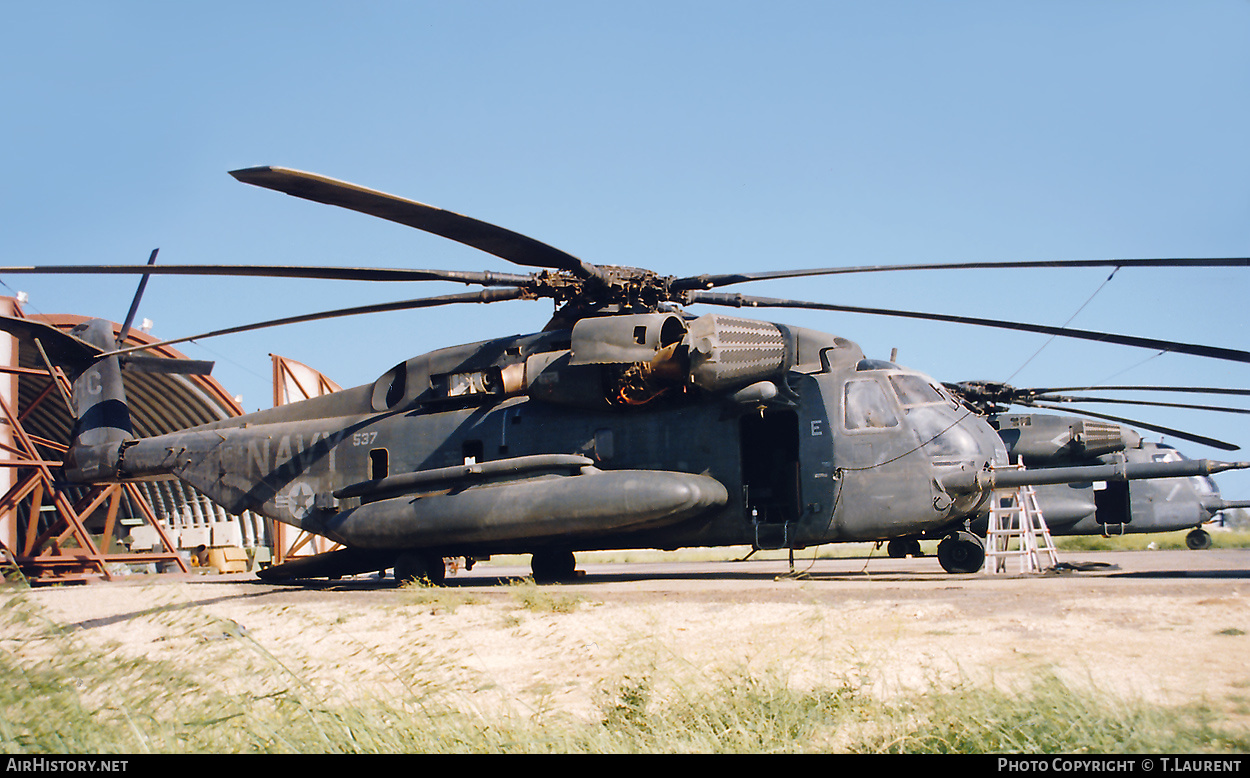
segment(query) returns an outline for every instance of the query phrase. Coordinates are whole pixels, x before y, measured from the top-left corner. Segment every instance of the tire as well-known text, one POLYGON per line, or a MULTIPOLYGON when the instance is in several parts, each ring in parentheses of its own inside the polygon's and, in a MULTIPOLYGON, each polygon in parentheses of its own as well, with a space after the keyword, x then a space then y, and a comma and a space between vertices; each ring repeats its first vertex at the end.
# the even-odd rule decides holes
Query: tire
POLYGON ((897 539, 889 541, 887 545, 887 552, 890 558, 901 559, 909 556, 915 558, 922 557, 922 552, 919 540, 907 538, 909 539, 897 539))
POLYGON ((1204 550, 1209 549, 1212 545, 1212 538, 1208 532, 1199 528, 1191 531, 1186 537, 1186 545, 1191 550, 1204 550))
POLYGON ((576 562, 574 554, 570 551, 541 551, 533 553, 531 561, 531 570, 536 583, 549 583, 572 580, 576 572, 576 562))
POLYGON ((442 557, 429 552, 413 551, 400 553, 395 562, 394 569, 394 576, 397 585, 403 585, 407 583, 422 582, 435 586, 442 586, 445 580, 445 566, 442 557))
POLYGON ((958 531, 942 540, 937 549, 939 562, 946 572, 954 574, 969 574, 978 572, 984 564, 985 556, 984 546, 976 535, 965 531, 958 531))

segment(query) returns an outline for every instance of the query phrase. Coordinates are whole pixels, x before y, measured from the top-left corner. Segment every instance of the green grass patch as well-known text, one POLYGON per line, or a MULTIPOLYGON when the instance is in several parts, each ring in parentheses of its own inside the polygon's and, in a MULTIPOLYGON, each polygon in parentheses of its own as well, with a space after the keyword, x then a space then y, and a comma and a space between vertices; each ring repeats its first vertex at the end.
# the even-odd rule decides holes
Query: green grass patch
MULTIPOLYGON (((1185 539, 1189 529, 1166 533, 1150 533, 1119 535, 1108 537, 1096 535, 1059 537, 1055 539, 1057 548, 1062 551, 1127 551, 1146 550, 1150 548, 1173 550, 1187 550, 1185 539)), ((1219 531, 1211 531, 1212 549, 1237 549, 1250 547, 1250 532, 1239 530, 1219 531)))

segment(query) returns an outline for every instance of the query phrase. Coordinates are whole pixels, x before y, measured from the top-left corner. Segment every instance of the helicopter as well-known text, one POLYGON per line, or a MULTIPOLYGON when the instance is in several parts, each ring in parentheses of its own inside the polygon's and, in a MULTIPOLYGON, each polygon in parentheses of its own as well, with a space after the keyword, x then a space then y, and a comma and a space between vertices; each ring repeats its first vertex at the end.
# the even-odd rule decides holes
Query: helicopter
MULTIPOLYGON (((1133 481, 1085 482, 1037 486, 1035 492, 1038 507, 1052 536, 1122 536, 1128 534, 1150 534, 1189 530, 1184 541, 1190 550, 1210 549, 1213 540, 1204 526, 1218 520, 1226 509, 1250 508, 1250 500, 1224 500, 1214 480, 1209 475, 1133 481)), ((1027 460, 1031 467, 1053 467, 1106 464, 1117 462, 1166 462, 1187 460, 1186 456, 1171 445, 1149 441, 1126 426, 1046 414, 997 414, 987 418, 999 431, 1013 463, 1027 460)), ((895 538, 886 544, 890 558, 923 557, 919 538, 895 538)), ((969 530, 983 540, 988 526, 988 513, 969 521, 969 530)))
MULTIPOLYGON (((1057 410, 1071 403, 1091 402, 1192 408, 1207 411, 1244 414, 1246 409, 1221 406, 1168 403, 1114 397, 1064 394, 1071 391, 1154 392, 1250 395, 1250 390, 1197 387, 1132 386, 1017 388, 994 382, 966 382, 946 385, 964 401, 982 410, 1003 439, 1013 462, 1025 460, 1033 467, 1119 462, 1181 461, 1187 458, 1173 446, 1145 440, 1130 424, 1205 445, 1227 447, 1222 441, 1141 421, 1085 410, 1074 411, 1090 419, 1067 415, 1007 412, 1010 405, 1057 410)), ((1203 525, 1212 522, 1225 510, 1250 507, 1250 500, 1225 500, 1213 480, 1207 476, 1135 482, 1081 483, 1039 487, 1036 495, 1052 535, 1115 535, 1168 532, 1189 529, 1185 543, 1192 551, 1209 548, 1213 540, 1203 525)), ((985 521, 975 521, 974 530, 983 533, 985 521)))
MULTIPOLYGON (((1221 519, 1224 510, 1250 508, 1250 500, 1224 500, 1213 478, 1204 476, 1126 482, 1078 483, 1037 487, 1036 495, 1050 533, 1055 536, 1099 535, 1105 537, 1147 533, 1163 533, 1189 529, 1185 542, 1192 551, 1211 548, 1213 538, 1202 526, 1221 519)), ((1047 414, 1009 414, 987 396, 989 382, 944 385, 965 404, 975 404, 1003 439, 1011 462, 1023 462, 1026 456, 1032 466, 1107 464, 1120 459, 1137 462, 1176 461, 1188 458, 1173 446, 1147 440, 1133 428, 1113 422, 1047 414)), ((1044 402, 1131 402, 1103 397, 1072 398, 1054 393, 1061 390, 1021 390, 998 384, 993 396, 999 403, 1010 400, 1008 396, 1038 398, 1044 402)), ((923 556, 918 538, 897 538, 887 543, 890 557, 923 556)), ((1223 443, 1187 432, 1149 425, 1159 430, 1197 442, 1219 446, 1223 443)), ((983 539, 988 525, 988 516, 971 520, 969 528, 983 539)), ((1119 391, 1178 391, 1178 387, 1109 387, 1119 391)), ((1185 404, 1188 408, 1249 414, 1244 409, 1185 404)), ((341 388, 314 369, 315 381, 327 383, 336 391, 341 388)), ((1095 413, 1098 417, 1139 424, 1144 423, 1095 413)), ((1250 390, 1228 390, 1227 394, 1250 395, 1250 390)), ((1035 405, 1037 400, 1030 399, 1025 405, 1035 405)))
MULTIPOLYGON (((231 172, 241 182, 408 225, 536 270, 526 273, 293 266, 193 265, 0 267, 0 273, 169 274, 391 281, 452 281, 487 287, 480 291, 341 309, 260 322, 145 345, 118 345, 111 326, 100 320, 83 323, 69 334, 84 346, 72 383, 76 422, 63 476, 80 483, 176 477, 233 513, 252 511, 338 542, 342 549, 268 568, 261 575, 271 580, 342 576, 394 568, 396 580, 442 582, 445 558, 484 559, 496 554, 529 553, 535 580, 560 582, 576 575, 576 552, 603 549, 741 546, 792 550, 835 542, 940 536, 939 556, 948 572, 976 572, 984 553, 968 527, 996 490, 1032 484, 1202 476, 1250 464, 1202 460, 1105 464, 1026 471, 1011 469, 1004 441, 981 413, 930 377, 887 360, 869 359, 853 340, 808 329, 720 313, 692 314, 688 306, 803 308, 958 322, 1250 362, 1250 353, 1231 349, 1022 323, 721 293, 716 287, 773 278, 909 269, 916 266, 879 266, 669 277, 642 268, 596 265, 504 228, 418 202, 303 171, 263 166, 231 172), (553 299, 556 311, 542 331, 438 349, 398 363, 370 384, 177 432, 140 439, 131 430, 121 372, 124 361, 152 347, 267 327, 366 313, 518 299, 553 299)), ((1244 259, 960 263, 922 267, 1246 266, 1244 259)))

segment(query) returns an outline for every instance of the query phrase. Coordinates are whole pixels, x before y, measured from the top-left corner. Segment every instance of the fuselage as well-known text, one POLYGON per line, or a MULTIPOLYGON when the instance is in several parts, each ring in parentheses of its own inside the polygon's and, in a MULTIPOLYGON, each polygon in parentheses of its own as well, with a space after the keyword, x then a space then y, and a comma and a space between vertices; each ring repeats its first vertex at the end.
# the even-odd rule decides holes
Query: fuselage
POLYGON ((984 494, 952 494, 942 487, 942 476, 1006 463, 1006 451, 994 430, 928 377, 887 362, 866 360, 857 345, 833 336, 774 325, 781 343, 762 357, 755 346, 732 352, 721 316, 716 372, 697 385, 685 377, 631 376, 637 355, 598 357, 603 342, 597 333, 592 358, 564 333, 543 333, 444 349, 407 361, 368 385, 175 434, 127 443, 119 467, 123 478, 174 474, 235 513, 249 509, 351 545, 435 548, 447 556, 523 552, 554 544, 571 550, 736 545, 797 548, 824 543, 937 533, 975 513, 984 494), (582 457, 587 465, 571 471, 531 466, 534 459, 552 455, 582 457), (637 519, 595 522, 594 501, 637 519), (473 471, 476 466, 516 462, 515 472, 490 477, 473 471))

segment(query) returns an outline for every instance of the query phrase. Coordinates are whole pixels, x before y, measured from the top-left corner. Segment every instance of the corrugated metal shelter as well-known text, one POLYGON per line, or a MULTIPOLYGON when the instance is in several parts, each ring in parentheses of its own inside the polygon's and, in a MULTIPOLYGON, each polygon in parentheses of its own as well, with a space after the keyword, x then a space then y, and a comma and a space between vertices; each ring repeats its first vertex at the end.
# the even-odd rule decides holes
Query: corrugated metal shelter
MULTIPOLYGON (((181 549, 218 546, 269 551, 271 530, 264 519, 253 514, 233 517, 191 488, 173 479, 124 485, 72 486, 59 482, 59 467, 69 444, 72 415, 68 406, 69 380, 63 368, 77 344, 62 334, 90 318, 72 315, 27 315, 14 298, 0 298, 0 438, 4 453, 0 465, 0 543, 32 582, 112 576, 117 564, 146 564, 187 569, 181 549)), ((206 375, 123 371, 123 377, 134 430, 138 436, 158 435, 242 414, 242 408, 216 380, 206 375)), ((156 343, 148 334, 131 329, 124 345, 156 343)), ((157 347, 146 353, 172 360, 186 357, 171 347, 157 347)))

